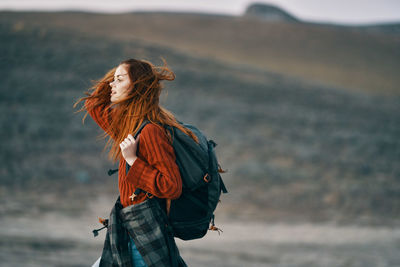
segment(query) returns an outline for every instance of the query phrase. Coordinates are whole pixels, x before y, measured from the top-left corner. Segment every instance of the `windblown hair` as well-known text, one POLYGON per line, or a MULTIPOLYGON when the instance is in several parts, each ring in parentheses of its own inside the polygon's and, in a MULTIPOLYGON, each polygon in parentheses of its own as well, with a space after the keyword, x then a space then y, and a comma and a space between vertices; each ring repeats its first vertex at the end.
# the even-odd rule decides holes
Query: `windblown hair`
MULTIPOLYGON (((94 81, 93 86, 85 93, 87 97, 80 98, 74 105, 74 108, 80 102, 90 99, 91 106, 84 106, 76 112, 93 110, 100 106, 110 111, 110 124, 102 136, 104 138, 110 136, 104 149, 110 146, 109 158, 115 161, 122 158, 122 156, 119 144, 130 134, 134 135, 138 130, 143 121, 147 120, 159 127, 158 123, 173 126, 184 132, 198 143, 198 138, 193 132, 183 126, 177 121, 172 113, 159 105, 159 99, 163 86, 160 82, 164 80, 171 81, 175 79, 175 75, 169 68, 165 60, 163 59, 164 66, 158 67, 145 60, 128 59, 121 62, 120 65, 125 65, 131 82, 131 86, 127 97, 113 104, 110 99, 111 88, 110 84, 113 80, 116 69, 116 66, 110 70, 99 80, 94 81)), ((167 130, 167 135, 172 143, 172 137, 167 130)), ((87 112, 82 119, 83 123, 88 114, 87 112)))

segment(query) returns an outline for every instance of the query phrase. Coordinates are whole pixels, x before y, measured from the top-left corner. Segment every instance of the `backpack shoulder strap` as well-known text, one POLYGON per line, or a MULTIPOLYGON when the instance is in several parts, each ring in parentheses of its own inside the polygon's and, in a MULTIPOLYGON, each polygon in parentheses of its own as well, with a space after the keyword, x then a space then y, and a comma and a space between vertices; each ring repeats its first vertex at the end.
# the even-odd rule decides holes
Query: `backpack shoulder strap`
POLYGON ((147 120, 144 120, 143 122, 134 136, 135 140, 145 126, 151 122, 147 120))

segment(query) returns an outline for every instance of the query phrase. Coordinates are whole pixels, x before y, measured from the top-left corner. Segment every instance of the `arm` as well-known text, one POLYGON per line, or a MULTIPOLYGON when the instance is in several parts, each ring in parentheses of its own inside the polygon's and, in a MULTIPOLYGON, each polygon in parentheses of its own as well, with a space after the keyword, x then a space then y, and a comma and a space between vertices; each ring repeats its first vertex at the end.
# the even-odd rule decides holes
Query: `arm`
POLYGON ((96 99, 87 99, 84 104, 86 109, 88 113, 92 118, 104 131, 108 132, 108 129, 110 125, 110 111, 111 113, 110 107, 104 104, 95 106, 96 99))
POLYGON ((175 161, 176 159, 173 147, 168 141, 166 133, 161 129, 154 125, 148 124, 143 130, 140 135, 140 141, 139 141, 142 157, 138 157, 134 162, 127 174, 126 178, 135 188, 139 188, 160 198, 177 199, 181 195, 182 189, 182 182, 178 166, 175 161))

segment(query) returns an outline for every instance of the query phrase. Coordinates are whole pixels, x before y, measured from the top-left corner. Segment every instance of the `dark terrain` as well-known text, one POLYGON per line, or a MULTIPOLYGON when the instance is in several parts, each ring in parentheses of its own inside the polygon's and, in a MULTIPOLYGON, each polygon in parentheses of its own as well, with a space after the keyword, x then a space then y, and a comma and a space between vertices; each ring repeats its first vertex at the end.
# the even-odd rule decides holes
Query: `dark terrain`
MULTIPOLYGON (((119 31, 107 36, 98 31, 90 34, 90 25, 103 25, 104 34, 108 31, 107 17, 123 24, 125 19, 152 18, 152 14, 101 15, 77 13, 45 13, 47 23, 41 22, 41 14, 2 12, 0 16, 0 68, 3 78, 0 82, 1 163, 0 168, 0 237, 0 260, 8 266, 88 266, 99 256, 104 234, 94 240, 89 231, 98 227, 97 216, 106 217, 118 193, 116 177, 109 177, 105 172, 116 165, 107 160, 107 151, 102 152, 105 141, 95 139, 102 133, 89 116, 82 126, 83 113, 75 114, 72 105, 90 85, 90 81, 99 78, 109 69, 128 57, 147 59, 160 65, 162 55, 176 74, 176 80, 165 84, 166 90, 161 102, 181 120, 196 125, 218 144, 217 154, 223 168, 229 171, 222 176, 230 193, 223 196, 216 216, 225 232, 219 237, 209 233, 208 241, 178 242, 185 259, 193 266, 351 266, 398 266, 400 262, 397 252, 400 245, 399 223, 400 201, 400 110, 399 79, 394 75, 399 54, 389 49, 399 44, 397 34, 375 33, 345 29, 326 30, 326 26, 303 26, 307 34, 319 32, 330 40, 352 35, 358 40, 372 39, 365 50, 375 49, 374 58, 364 71, 383 71, 387 82, 382 90, 367 80, 362 80, 359 75, 345 87, 345 76, 331 76, 329 67, 342 68, 346 62, 328 64, 320 70, 331 80, 307 79, 311 74, 298 75, 293 71, 268 70, 267 63, 252 64, 265 59, 250 56, 252 51, 241 48, 248 61, 240 64, 232 55, 240 49, 241 39, 231 47, 231 52, 214 57, 210 51, 219 51, 218 42, 197 42, 198 53, 191 53, 190 41, 174 48, 166 44, 171 39, 138 32, 121 38, 119 31), (88 22, 77 28, 79 18, 88 22), (222 260, 233 256, 229 264, 222 260), (386 37, 378 40, 375 34, 386 37), (388 63, 379 67, 376 62, 388 63)), ((280 27, 290 32, 294 25, 235 19, 223 18, 226 24, 254 25, 264 23, 266 30, 280 27)), ((363 65, 365 55, 361 51, 352 62, 363 65)), ((300 54, 293 59, 294 64, 309 64, 300 54)), ((350 51, 361 48, 354 42, 346 49, 339 47, 337 51, 350 51)), ((351 63, 346 71, 355 73, 351 63)), ((259 48, 254 35, 253 46, 259 48)), ((211 39, 217 35, 210 30, 211 39)), ((340 52, 344 57, 351 52, 340 52)))

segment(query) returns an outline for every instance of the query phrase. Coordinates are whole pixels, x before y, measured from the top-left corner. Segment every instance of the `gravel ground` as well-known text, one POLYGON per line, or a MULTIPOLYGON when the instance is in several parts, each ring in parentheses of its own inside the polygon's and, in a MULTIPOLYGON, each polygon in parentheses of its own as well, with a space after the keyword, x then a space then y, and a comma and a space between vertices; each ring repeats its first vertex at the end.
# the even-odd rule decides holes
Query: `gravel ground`
MULTIPOLYGON (((220 236, 215 232, 208 233, 205 238, 199 240, 187 241, 176 240, 182 256, 189 266, 272 266, 276 267, 291 266, 354 266, 373 267, 400 266, 400 257, 398 253, 400 246, 400 228, 359 226, 355 225, 340 226, 333 223, 316 224, 312 223, 266 223, 247 221, 230 221, 223 217, 216 224, 224 230, 220 236)), ((93 237, 91 230, 99 227, 97 216, 107 216, 107 208, 113 199, 104 197, 95 200, 89 207, 88 212, 76 218, 55 212, 41 213, 27 217, 22 215, 4 216, 0 217, 0 261, 3 266, 17 267, 22 266, 32 267, 41 266, 90 266, 100 255, 105 234, 103 230, 97 238, 93 237)))

